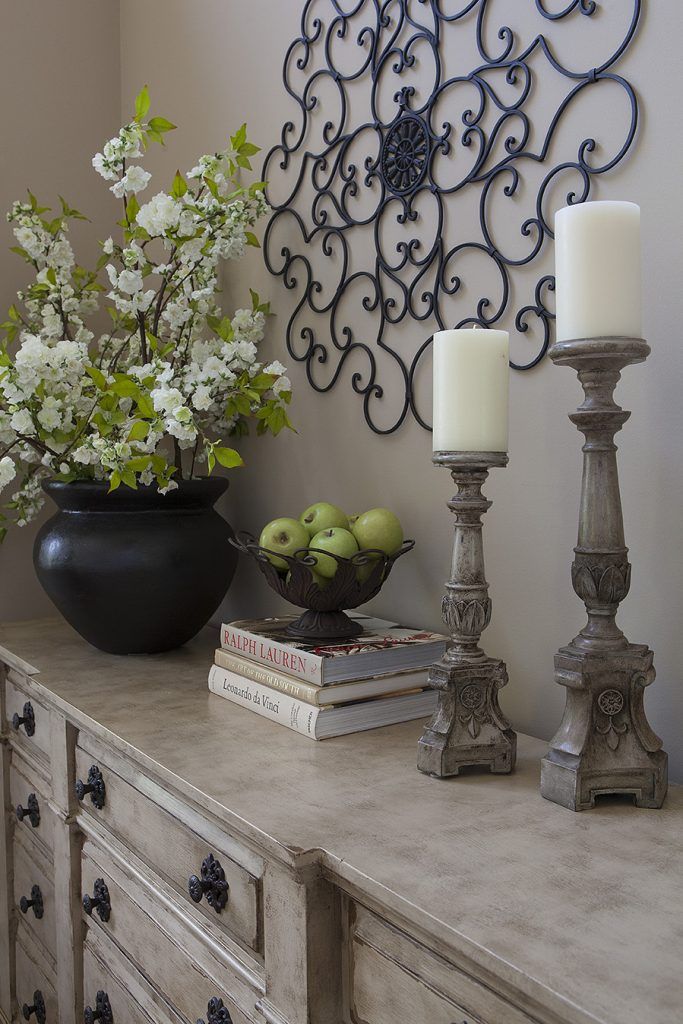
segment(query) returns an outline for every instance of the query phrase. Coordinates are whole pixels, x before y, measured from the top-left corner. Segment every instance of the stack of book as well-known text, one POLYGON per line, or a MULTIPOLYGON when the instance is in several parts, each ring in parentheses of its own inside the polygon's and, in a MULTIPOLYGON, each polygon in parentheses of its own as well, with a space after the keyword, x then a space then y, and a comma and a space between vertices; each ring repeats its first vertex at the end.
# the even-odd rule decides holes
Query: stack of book
POLYGON ((319 740, 432 715, 436 706, 436 693, 427 686, 427 667, 444 653, 447 638, 439 634, 407 628, 379 619, 355 614, 364 631, 360 637, 316 646, 287 636, 285 630, 292 617, 237 621, 221 626, 221 648, 215 652, 215 662, 209 674, 210 691, 304 735, 319 740))

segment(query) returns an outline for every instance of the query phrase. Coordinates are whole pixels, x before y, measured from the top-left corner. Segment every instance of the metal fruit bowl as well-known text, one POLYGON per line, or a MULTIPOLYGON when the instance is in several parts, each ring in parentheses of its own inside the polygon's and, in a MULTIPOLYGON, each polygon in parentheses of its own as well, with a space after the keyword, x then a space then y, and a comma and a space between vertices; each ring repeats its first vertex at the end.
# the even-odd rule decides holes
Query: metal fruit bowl
POLYGON ((362 627, 343 611, 356 608, 374 597, 380 590, 397 559, 412 549, 415 544, 415 540, 404 540, 400 549, 390 556, 376 549, 361 550, 348 559, 317 549, 303 547, 290 556, 261 547, 253 536, 246 532, 239 532, 232 542, 241 552, 253 558, 273 590, 291 603, 307 610, 287 627, 287 635, 312 641, 354 638, 362 633, 362 627), (319 586, 312 571, 317 563, 315 552, 334 558, 338 564, 337 571, 325 586, 319 586), (270 562, 269 555, 280 558, 288 564, 288 570, 279 570, 270 562))

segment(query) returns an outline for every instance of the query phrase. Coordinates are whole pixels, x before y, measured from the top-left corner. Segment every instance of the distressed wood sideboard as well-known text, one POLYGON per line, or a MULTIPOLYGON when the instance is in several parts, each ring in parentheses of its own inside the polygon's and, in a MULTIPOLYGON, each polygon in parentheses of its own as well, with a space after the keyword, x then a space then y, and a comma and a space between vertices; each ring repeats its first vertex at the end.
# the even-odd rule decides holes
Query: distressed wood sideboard
POLYGON ((481 775, 434 781, 415 770, 419 722, 315 744, 208 693, 206 679, 216 636, 210 631, 173 655, 120 659, 95 652, 59 620, 0 627, 3 830, 0 839, 0 1021, 76 1022, 180 1024, 199 1020, 215 1024, 682 1024, 683 1012, 683 788, 674 786, 661 812, 610 803, 576 815, 539 796, 539 762, 546 744, 520 736, 518 770, 510 777, 481 775))

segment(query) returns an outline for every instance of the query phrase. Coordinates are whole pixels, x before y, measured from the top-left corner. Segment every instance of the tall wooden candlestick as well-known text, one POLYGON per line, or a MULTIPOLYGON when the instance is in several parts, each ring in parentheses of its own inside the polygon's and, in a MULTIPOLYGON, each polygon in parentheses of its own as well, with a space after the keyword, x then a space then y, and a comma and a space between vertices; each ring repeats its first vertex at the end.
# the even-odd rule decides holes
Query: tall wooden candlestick
POLYGON ((450 469, 458 491, 448 504, 455 517, 455 532, 451 573, 442 602, 443 618, 452 639, 441 660, 430 667, 429 684, 440 692, 438 707, 418 744, 418 769, 424 773, 440 777, 457 775, 464 766, 488 766, 493 773, 508 773, 515 767, 516 737, 498 706, 498 690, 508 682, 505 662, 487 656, 479 646, 480 635, 490 622, 491 604, 484 572, 482 517, 492 504, 480 492, 491 467, 508 465, 506 452, 442 452, 434 452, 433 461, 450 469))
POLYGON ((662 743, 649 726, 644 712, 644 688, 654 680, 653 655, 647 646, 629 643, 614 621, 619 604, 629 592, 631 568, 625 544, 614 437, 631 414, 617 406, 612 395, 625 365, 644 361, 651 350, 645 341, 637 338, 607 337, 557 341, 548 352, 554 363, 576 368, 586 399, 570 419, 585 436, 583 476, 578 538, 572 570, 573 589, 584 602, 589 617, 584 629, 555 656, 555 680, 568 689, 563 720, 542 763, 541 792, 544 797, 576 811, 592 807, 598 794, 631 793, 639 807, 660 808, 667 791, 667 754, 661 749, 662 743))

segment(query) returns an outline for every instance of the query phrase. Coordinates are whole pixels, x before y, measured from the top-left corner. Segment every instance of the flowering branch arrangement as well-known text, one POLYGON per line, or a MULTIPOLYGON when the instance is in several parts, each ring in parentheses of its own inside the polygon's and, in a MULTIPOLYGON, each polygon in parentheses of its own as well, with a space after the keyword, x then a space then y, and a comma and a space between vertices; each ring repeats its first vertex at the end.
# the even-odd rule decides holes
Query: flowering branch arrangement
POLYGON ((146 86, 136 98, 134 118, 91 161, 122 205, 120 240, 106 239, 95 271, 77 265, 68 235, 70 221, 85 217, 61 199, 61 213, 53 218, 29 191, 29 202, 15 202, 8 216, 18 244, 13 250, 35 271, 35 279, 19 296, 1 327, 6 334, 0 355, 0 488, 18 476, 18 488, 7 503, 3 521, 28 522, 43 504, 41 484, 47 477, 63 481, 90 480, 108 481, 110 489, 155 484, 163 494, 178 486, 178 481, 211 472, 217 463, 229 469, 242 464, 242 458, 224 439, 245 435, 252 420, 259 434, 291 426, 286 412, 292 391, 282 363, 264 365, 258 361, 257 344, 262 338, 269 307, 251 290, 251 306, 226 317, 217 302, 219 265, 225 260, 240 260, 247 246, 259 246, 252 228, 267 210, 262 181, 243 186, 238 179, 259 149, 247 139, 246 126, 239 128, 224 151, 202 157, 186 175, 176 174, 169 192, 161 191, 143 203, 138 197, 148 188, 152 175, 138 162, 150 144, 160 143, 175 126, 163 117, 149 117, 150 99, 146 86), (111 324, 98 338, 86 325, 103 301, 111 324), (110 289, 99 282, 103 269, 110 289))

